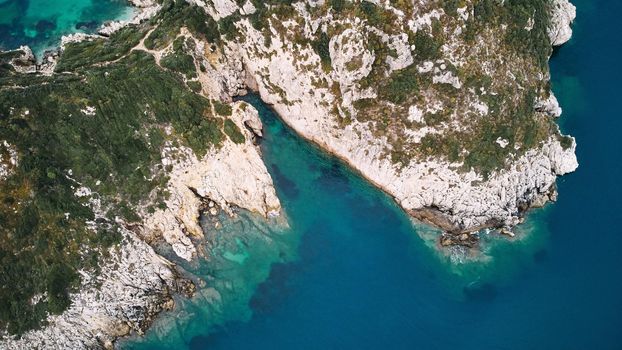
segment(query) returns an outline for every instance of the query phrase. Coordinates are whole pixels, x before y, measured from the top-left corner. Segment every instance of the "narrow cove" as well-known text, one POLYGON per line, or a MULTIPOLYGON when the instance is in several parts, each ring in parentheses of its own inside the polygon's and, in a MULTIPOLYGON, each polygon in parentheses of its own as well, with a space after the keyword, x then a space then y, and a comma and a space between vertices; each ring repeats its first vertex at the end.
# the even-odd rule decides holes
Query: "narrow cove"
MULTIPOLYGON (((442 339, 448 326, 462 325, 467 330, 473 308, 485 307, 507 297, 519 274, 531 271, 545 254, 544 248, 548 236, 544 222, 548 210, 534 211, 514 242, 494 236, 483 238, 485 251, 478 259, 461 259, 440 253, 436 248, 438 231, 414 222, 385 194, 362 179, 334 157, 327 155, 286 127, 270 108, 253 95, 242 98, 257 108, 264 123, 263 156, 274 181, 290 226, 280 230, 272 230, 243 212, 221 230, 206 230, 208 260, 187 269, 202 281, 197 297, 192 300, 178 300, 180 307, 159 319, 145 337, 122 342, 120 347, 130 349, 245 349, 250 344, 259 349, 288 348, 376 348, 388 343, 401 347, 434 345, 434 339, 442 339)), ((455 347, 463 342, 456 339, 455 347)))

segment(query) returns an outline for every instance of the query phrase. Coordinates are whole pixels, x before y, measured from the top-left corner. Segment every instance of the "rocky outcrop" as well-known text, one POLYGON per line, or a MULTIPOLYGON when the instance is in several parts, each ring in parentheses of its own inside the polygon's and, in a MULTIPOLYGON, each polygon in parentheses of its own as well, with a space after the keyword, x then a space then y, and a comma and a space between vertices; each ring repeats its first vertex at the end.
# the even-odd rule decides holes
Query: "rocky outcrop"
MULTIPOLYGON (((407 166, 393 163, 385 154, 391 147, 388 140, 389 134, 379 135, 373 132, 370 123, 353 120, 345 127, 339 122, 344 115, 343 109, 351 109, 352 101, 367 97, 376 98, 374 91, 357 89, 356 79, 369 74, 373 53, 364 49, 362 33, 367 29, 358 21, 341 23, 347 29, 332 38, 330 43, 331 69, 329 74, 322 70, 318 56, 312 49, 287 40, 275 26, 271 27, 272 37, 268 45, 262 33, 252 27, 248 21, 242 20, 237 26, 246 40, 227 43, 225 51, 233 53, 225 56, 242 57, 244 71, 230 72, 240 64, 215 66, 231 81, 252 80, 263 100, 272 105, 286 123, 304 137, 344 160, 368 179, 394 197, 403 208, 414 216, 436 224, 451 232, 470 232, 486 227, 511 227, 521 222, 523 212, 529 207, 554 198, 556 177, 574 171, 578 165, 574 151, 575 145, 572 137, 570 146, 562 147, 557 137, 553 136, 536 147, 511 160, 509 167, 497 171, 487 177, 473 170, 467 172, 460 170, 462 164, 431 158, 412 161, 407 166), (336 94, 333 83, 338 82, 341 87, 336 94), (424 212, 435 211, 435 215, 418 215, 424 212), (326 82, 322 88, 317 82, 322 80, 326 82)), ((574 16, 574 7, 566 1, 554 1, 551 32, 551 44, 558 45, 569 39, 571 31, 569 26, 574 16)), ((438 71, 433 84, 448 84, 459 90, 462 84, 454 74, 441 65, 430 62, 430 67, 422 66, 419 71, 438 71)), ((558 116, 561 110, 554 96, 548 91, 549 98, 540 102, 536 109, 547 115, 558 116)), ((322 22, 314 22, 304 6, 296 7, 305 30, 313 31, 322 27, 322 22)), ((399 44, 395 44, 396 57, 403 57, 404 64, 394 57, 389 67, 401 68, 412 61, 399 44)), ((479 114, 488 114, 488 106, 479 102, 473 104, 479 114)), ((397 35, 383 37, 390 42, 406 40, 397 35)), ((426 26, 424 15, 412 22, 418 26, 426 26)), ((446 44, 449 56, 460 50, 446 44)), ((507 146, 507 140, 497 139, 498 148, 507 146)), ((428 105, 428 110, 442 110, 442 105, 428 105)), ((439 132, 424 128, 414 133, 439 132)), ((297 26, 293 22, 285 24, 285 30, 297 26)), ((452 57, 454 64, 462 64, 459 57, 452 57)), ((470 15, 462 10, 463 19, 470 15)), ((442 14, 434 13, 437 18, 442 14)))
POLYGON ((199 160, 190 149, 182 146, 176 147, 169 144, 163 150, 163 165, 172 167, 168 189, 170 196, 166 202, 167 208, 151 214, 145 214, 146 240, 152 240, 161 237, 170 245, 178 256, 190 262, 198 253, 190 238, 203 238, 203 233, 198 221, 202 204, 211 201, 231 215, 235 215, 232 207, 243 208, 267 218, 280 215, 281 207, 270 176, 263 162, 258 147, 252 143, 256 133, 261 133, 261 122, 255 109, 244 102, 237 102, 233 104, 231 119, 245 136, 244 143, 236 143, 227 139, 219 149, 214 149, 199 160))
POLYGON ((17 50, 13 51, 15 53, 15 57, 11 59, 8 63, 14 68, 16 72, 24 74, 35 73, 37 70, 35 57, 30 47, 26 46, 20 46, 17 50))
POLYGON ((136 25, 151 18, 160 11, 161 5, 151 0, 132 0, 131 2, 136 8, 134 16, 129 20, 113 21, 109 21, 103 24, 101 28, 97 32, 99 35, 108 36, 128 25, 136 25))
POLYGON ((152 248, 137 237, 133 232, 125 230, 123 243, 107 252, 108 257, 102 265, 100 273, 96 275, 90 272, 82 271, 82 284, 79 293, 73 294, 71 307, 60 315, 48 317, 48 324, 44 329, 28 332, 19 338, 6 338, 1 343, 3 349, 11 350, 32 349, 83 349, 112 348, 112 342, 115 338, 127 335, 131 332, 142 333, 151 324, 153 317, 163 310, 172 308, 175 304, 171 296, 176 293, 192 294, 194 289, 190 282, 178 278, 174 267, 171 263, 154 252, 152 248))
POLYGON ((567 0, 552 0, 552 9, 551 24, 549 28, 549 37, 553 46, 559 46, 570 40, 572 33, 571 25, 576 16, 576 7, 567 0))

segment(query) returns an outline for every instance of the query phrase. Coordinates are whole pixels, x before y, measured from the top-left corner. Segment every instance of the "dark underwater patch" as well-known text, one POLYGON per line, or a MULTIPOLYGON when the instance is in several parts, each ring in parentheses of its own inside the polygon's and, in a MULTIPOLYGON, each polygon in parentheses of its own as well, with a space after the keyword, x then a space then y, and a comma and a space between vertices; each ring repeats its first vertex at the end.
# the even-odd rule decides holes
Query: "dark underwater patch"
POLYGON ((489 302, 493 300, 497 297, 498 293, 497 289, 494 284, 488 283, 473 283, 468 285, 463 288, 463 293, 467 301, 480 302, 489 302))
POLYGON ((548 258, 548 254, 547 250, 543 249, 542 249, 540 250, 539 250, 533 254, 533 259, 535 263, 541 263, 545 262, 548 258))
POLYGON ((287 198, 292 199, 296 199, 299 195, 299 190, 296 184, 291 180, 284 175, 276 164, 272 163, 270 166, 272 175, 278 189, 284 193, 287 198))
POLYGON ((321 169, 321 175, 317 178, 316 182, 323 190, 334 193, 341 194, 345 194, 350 192, 351 190, 350 184, 347 176, 343 170, 343 166, 335 160, 331 161, 330 165, 321 169))
POLYGON ((286 297, 292 293, 292 287, 289 282, 292 274, 296 273, 294 264, 286 264, 280 263, 273 265, 269 276, 267 280, 259 285, 249 303, 250 307, 255 311, 261 313, 267 313, 275 307, 279 305, 286 297))
POLYGON ((37 32, 39 33, 43 33, 49 31, 53 31, 57 26, 56 22, 52 20, 41 20, 37 22, 35 27, 37 32))

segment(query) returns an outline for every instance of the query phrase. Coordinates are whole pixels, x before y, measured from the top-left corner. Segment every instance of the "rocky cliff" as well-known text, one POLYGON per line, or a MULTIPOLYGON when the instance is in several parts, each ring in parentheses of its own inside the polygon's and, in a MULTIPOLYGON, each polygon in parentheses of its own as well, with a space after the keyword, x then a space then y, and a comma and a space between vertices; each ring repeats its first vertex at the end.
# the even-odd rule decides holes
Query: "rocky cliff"
MULTIPOLYGON (((360 3, 311 1, 292 4, 289 13, 275 4, 257 10, 250 1, 236 9, 231 1, 215 1, 213 6, 196 2, 215 17, 242 15, 236 23, 236 40, 227 42, 222 49, 225 62, 222 76, 247 85, 258 91, 264 101, 271 104, 287 124, 303 136, 343 159, 364 176, 390 194, 406 211, 451 233, 473 232, 486 227, 509 229, 520 222, 525 209, 556 199, 555 177, 576 170, 575 144, 573 138, 560 135, 554 119, 562 113, 549 85, 548 60, 551 45, 560 45, 571 37, 570 25, 575 16, 574 6, 564 0, 549 2, 534 2, 516 5, 483 1, 463 2, 461 7, 450 8, 442 2, 426 1, 396 5, 384 1, 360 3), (527 10, 533 13, 515 22, 510 17, 527 10), (253 16, 260 12, 263 24, 257 25, 253 16), (509 10, 509 18, 494 14, 509 10)), ((228 89, 222 93, 237 94, 237 89, 228 89)), ((221 86, 237 86, 225 80, 221 86)))
MULTIPOLYGON (((42 329, 25 333, 19 338, 2 340, 2 349, 81 349, 112 348, 112 342, 118 337, 134 332, 142 333, 149 325, 158 313, 174 306, 173 295, 179 293, 191 295, 194 289, 192 283, 177 276, 173 264, 154 252, 152 248, 130 231, 125 231, 123 244, 117 249, 111 249, 109 253, 110 258, 101 267, 100 274, 82 272, 82 284, 80 292, 73 295, 71 307, 58 316, 50 316, 47 320, 48 324, 42 329)), ((39 300, 45 296, 35 296, 39 300)))

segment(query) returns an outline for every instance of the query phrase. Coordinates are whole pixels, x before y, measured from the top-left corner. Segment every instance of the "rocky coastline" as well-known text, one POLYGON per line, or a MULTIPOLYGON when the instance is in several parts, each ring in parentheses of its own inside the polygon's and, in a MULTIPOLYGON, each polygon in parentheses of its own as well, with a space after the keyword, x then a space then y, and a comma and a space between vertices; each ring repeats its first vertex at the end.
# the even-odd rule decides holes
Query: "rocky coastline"
MULTIPOLYGON (((242 21, 239 28, 247 39, 242 44, 232 43, 225 48, 226 56, 234 60, 226 63, 226 70, 221 76, 233 76, 235 82, 225 81, 222 86, 247 86, 258 92, 264 102, 270 104, 287 124, 303 137, 344 161, 368 180, 392 196, 400 206, 414 217, 444 230, 451 238, 452 244, 472 246, 477 242, 476 236, 469 235, 485 228, 492 228, 511 233, 511 228, 522 222, 524 213, 530 208, 539 207, 557 198, 555 182, 557 177, 573 171, 578 167, 574 138, 568 147, 562 147, 559 139, 552 135, 539 146, 512 160, 511 165, 486 178, 474 171, 466 172, 458 170, 461 165, 437 159, 427 159, 405 166, 396 164, 383 155, 390 146, 386 136, 377 137, 367 123, 354 122, 344 127, 340 124, 341 114, 334 114, 333 105, 324 102, 342 100, 341 108, 351 108, 352 102, 368 92, 357 90, 351 78, 370 74, 364 63, 360 70, 344 71, 339 64, 357 59, 357 53, 365 63, 374 59, 357 45, 338 49, 335 38, 330 42, 332 67, 332 74, 326 74, 320 67, 305 64, 313 61, 313 50, 302 51, 292 42, 273 39, 270 46, 266 46, 262 35, 247 22, 242 21), (322 77, 328 81, 327 86, 340 85, 340 93, 330 88, 314 88, 313 77, 322 77), (307 62, 300 63, 301 57, 309 57, 307 62)), ((569 40, 572 34, 571 25, 576 15, 575 7, 566 0, 554 0, 551 9, 551 26, 548 31, 551 44, 557 47, 569 40)), ((536 103, 536 108, 549 118, 559 118, 561 109, 549 87, 545 98, 536 103)), ((313 22, 303 8, 297 8, 307 26, 323 27, 323 21, 313 22)), ((222 17, 235 10, 223 5, 206 11, 222 17)), ((230 88, 222 93, 235 96, 241 88, 230 88)), ((404 65, 412 61, 405 55, 404 62, 396 65, 404 65)), ((539 79, 546 81, 550 79, 547 73, 539 79)), ((404 39, 397 37, 396 42, 404 39)))
MULTIPOLYGON (((202 96, 228 101, 251 90, 257 92, 263 101, 271 105, 287 125, 303 137, 341 159, 372 183, 393 197, 398 204, 414 218, 442 229, 445 233, 439 240, 439 246, 477 246, 477 230, 492 228, 511 237, 511 229, 521 222, 525 211, 556 199, 555 178, 576 170, 575 141, 566 147, 560 141, 558 129, 536 147, 516 153, 507 166, 486 176, 475 170, 460 170, 462 164, 437 157, 425 157, 406 164, 393 161, 387 154, 396 148, 385 135, 378 135, 371 123, 350 118, 349 124, 343 125, 344 116, 356 113, 355 101, 378 97, 378 92, 360 86, 359 81, 370 74, 376 54, 364 48, 361 33, 373 33, 391 45, 396 55, 387 57, 390 73, 413 64, 413 54, 406 35, 382 33, 359 21, 348 18, 337 20, 347 29, 329 41, 330 71, 324 69, 317 54, 310 46, 302 47, 285 36, 276 21, 268 21, 271 42, 245 18, 234 24, 244 40, 229 40, 216 47, 182 29, 181 35, 196 43, 191 55, 204 70, 197 71, 202 96), (347 63, 360 62, 356 68, 347 63)), ((138 211, 144 224, 140 226, 124 225, 122 244, 111 249, 99 275, 82 274, 80 292, 71 295, 71 306, 61 315, 49 316, 45 328, 27 332, 18 338, 9 336, 0 341, 0 347, 8 349, 41 348, 68 349, 93 348, 113 348, 116 338, 144 332, 158 313, 173 308, 176 293, 191 297, 195 286, 176 265, 153 248, 163 244, 170 247, 176 258, 191 262, 203 257, 197 243, 205 239, 198 219, 201 210, 223 211, 235 216, 233 208, 239 207, 265 218, 283 217, 274 186, 255 141, 263 129, 256 110, 245 102, 233 102, 228 117, 242 133, 244 141, 225 140, 223 146, 200 156, 187 147, 169 143, 162 148, 162 164, 171 169, 166 189, 170 194, 163 209, 138 211)), ((137 25, 157 14, 162 6, 151 0, 131 0, 139 10, 137 16, 127 22, 108 22, 95 36, 75 35, 63 39, 63 45, 109 36, 129 25, 137 25)), ((576 9, 566 0, 553 0, 549 38, 551 45, 560 45, 570 39, 576 9)), ((417 68, 422 72, 435 71, 434 84, 458 87, 465 83, 443 66, 460 66, 459 48, 447 44, 447 58, 423 62, 417 68)), ((258 11, 250 0, 242 6, 231 0, 197 1, 190 1, 218 21, 235 13, 251 15, 258 11)), ((11 62, 17 72, 53 75, 59 53, 49 53, 39 65, 29 49, 24 47, 21 55, 11 62)), ((308 10, 322 5, 324 1, 309 1, 308 6, 294 5, 299 22, 285 23, 309 34, 326 27, 333 18, 314 19, 308 10)), ((550 89, 539 92, 535 109, 546 118, 560 117, 561 109, 550 89)), ((430 26, 430 18, 445 15, 435 9, 428 9, 408 23, 416 28, 430 26)), ((428 126, 412 132, 409 142, 418 145, 422 136, 415 133, 443 133, 428 126)), ((132 50, 148 51, 159 59, 171 50, 170 46, 153 52, 145 49, 144 40, 132 50)), ((423 117, 414 104, 407 112, 407 118, 417 121, 423 117)), ((407 22, 403 13, 384 2, 375 1, 396 13, 402 24, 407 22)), ((475 110, 489 110, 479 101, 472 101, 469 106, 475 110)), ((525 79, 549 80, 548 71, 543 69, 541 77, 525 79)), ((458 11, 459 17, 466 21, 470 14, 458 11)), ((506 139, 497 139, 500 148, 505 148, 506 139)))

